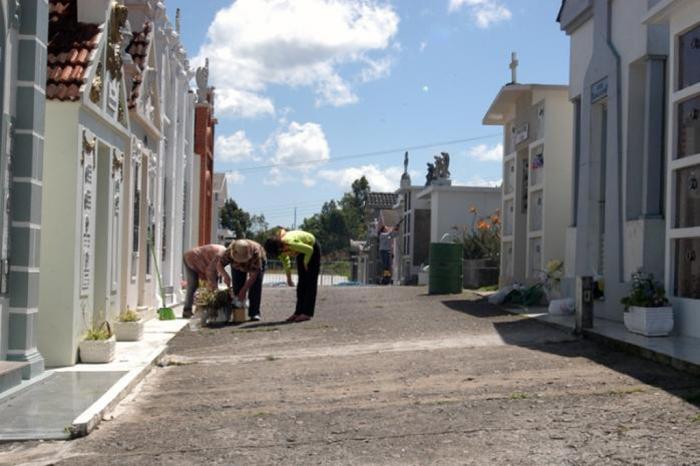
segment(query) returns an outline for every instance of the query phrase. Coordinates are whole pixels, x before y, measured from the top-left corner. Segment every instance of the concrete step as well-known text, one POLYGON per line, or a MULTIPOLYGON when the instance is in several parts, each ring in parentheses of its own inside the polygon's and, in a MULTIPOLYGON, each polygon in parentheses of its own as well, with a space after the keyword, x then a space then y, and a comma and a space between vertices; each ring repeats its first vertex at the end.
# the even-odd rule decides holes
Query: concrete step
POLYGON ((5 361, 0 361, 0 393, 20 384, 22 381, 22 370, 29 363, 5 361))

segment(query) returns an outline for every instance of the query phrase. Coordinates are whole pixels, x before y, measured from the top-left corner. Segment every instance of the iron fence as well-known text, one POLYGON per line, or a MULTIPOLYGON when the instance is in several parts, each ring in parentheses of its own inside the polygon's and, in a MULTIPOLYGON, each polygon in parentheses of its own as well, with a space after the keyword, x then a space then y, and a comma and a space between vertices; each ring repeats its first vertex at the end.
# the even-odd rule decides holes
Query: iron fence
MULTIPOLYGON (((319 278, 319 286, 332 286, 346 284, 351 282, 352 265, 351 261, 322 261, 321 264, 319 278)), ((263 284, 269 286, 286 286, 286 276, 281 261, 277 260, 268 260, 263 284)), ((297 281, 296 266, 294 262, 292 272, 292 277, 295 282, 297 281)))

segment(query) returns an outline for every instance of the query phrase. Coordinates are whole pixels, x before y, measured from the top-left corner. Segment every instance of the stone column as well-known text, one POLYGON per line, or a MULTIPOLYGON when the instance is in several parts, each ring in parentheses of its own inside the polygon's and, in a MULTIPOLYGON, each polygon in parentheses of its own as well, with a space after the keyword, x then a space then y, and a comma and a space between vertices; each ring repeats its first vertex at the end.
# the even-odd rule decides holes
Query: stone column
POLYGON ((643 137, 644 137, 644 150, 642 214, 642 218, 660 218, 663 212, 664 198, 663 178, 665 174, 664 160, 665 150, 665 88, 666 84, 665 73, 666 56, 653 55, 646 58, 646 72, 645 107, 646 111, 643 137))
POLYGON ((14 131, 14 150, 12 155, 10 256, 9 291, 10 300, 8 360, 30 363, 23 372, 23 378, 31 378, 44 370, 44 361, 37 349, 37 326, 39 291, 39 269, 41 225, 42 170, 44 137, 46 66, 46 46, 48 30, 48 0, 20 0, 19 38, 17 71, 16 116, 14 131))

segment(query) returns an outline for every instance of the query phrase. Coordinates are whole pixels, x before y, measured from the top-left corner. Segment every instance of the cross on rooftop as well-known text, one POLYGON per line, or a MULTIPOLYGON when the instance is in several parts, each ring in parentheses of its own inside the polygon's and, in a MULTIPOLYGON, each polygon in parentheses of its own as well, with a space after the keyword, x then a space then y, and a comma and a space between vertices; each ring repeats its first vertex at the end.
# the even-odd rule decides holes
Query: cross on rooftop
POLYGON ((519 62, 517 58, 517 54, 516 52, 512 52, 511 62, 509 66, 511 70, 512 76, 512 84, 516 84, 517 82, 517 68, 519 64, 519 62))

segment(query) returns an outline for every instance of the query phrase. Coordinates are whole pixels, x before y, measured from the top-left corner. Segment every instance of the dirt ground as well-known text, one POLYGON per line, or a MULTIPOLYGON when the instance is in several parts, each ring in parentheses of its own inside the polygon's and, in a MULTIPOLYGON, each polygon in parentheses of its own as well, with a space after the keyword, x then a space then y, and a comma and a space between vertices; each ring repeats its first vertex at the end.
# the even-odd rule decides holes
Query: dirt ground
POLYGON ((74 441, 0 445, 0 464, 121 465, 164 464, 309 465, 322 464, 361 465, 615 465, 619 464, 682 465, 700 464, 700 379, 657 364, 632 357, 518 316, 510 315, 470 294, 446 297, 426 296, 424 288, 322 288, 316 318, 301 324, 281 324, 294 305, 293 289, 264 289, 262 323, 193 332, 186 328, 170 344, 169 355, 119 407, 112 418, 86 438, 74 441))

